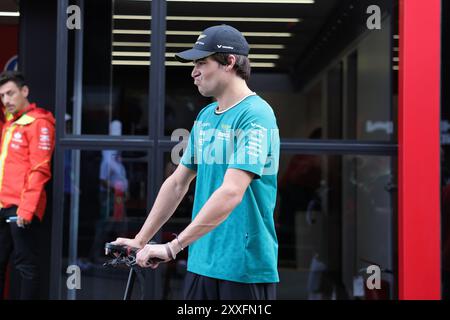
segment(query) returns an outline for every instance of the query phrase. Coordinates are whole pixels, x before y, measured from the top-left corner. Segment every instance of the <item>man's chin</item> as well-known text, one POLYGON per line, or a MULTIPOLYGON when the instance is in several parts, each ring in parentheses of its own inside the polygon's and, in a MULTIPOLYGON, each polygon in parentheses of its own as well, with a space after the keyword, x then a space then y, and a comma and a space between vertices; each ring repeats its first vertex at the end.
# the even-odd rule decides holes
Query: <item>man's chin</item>
POLYGON ((207 98, 214 96, 212 94, 205 92, 198 88, 199 93, 204 97, 208 97, 207 98))

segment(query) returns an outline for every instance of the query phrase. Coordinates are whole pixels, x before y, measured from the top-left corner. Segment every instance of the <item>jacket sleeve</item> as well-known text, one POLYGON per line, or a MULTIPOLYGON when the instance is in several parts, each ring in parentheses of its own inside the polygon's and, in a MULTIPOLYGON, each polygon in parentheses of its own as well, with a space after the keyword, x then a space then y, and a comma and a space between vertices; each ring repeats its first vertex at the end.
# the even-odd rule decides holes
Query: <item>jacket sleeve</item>
POLYGON ((51 159, 54 147, 55 139, 55 129, 53 124, 49 121, 45 119, 36 119, 30 126, 28 133, 29 149, 29 156, 30 168, 25 177, 25 183, 21 195, 20 203, 16 214, 30 221, 36 212, 39 206, 43 206, 44 193, 45 184, 51 179, 51 159))

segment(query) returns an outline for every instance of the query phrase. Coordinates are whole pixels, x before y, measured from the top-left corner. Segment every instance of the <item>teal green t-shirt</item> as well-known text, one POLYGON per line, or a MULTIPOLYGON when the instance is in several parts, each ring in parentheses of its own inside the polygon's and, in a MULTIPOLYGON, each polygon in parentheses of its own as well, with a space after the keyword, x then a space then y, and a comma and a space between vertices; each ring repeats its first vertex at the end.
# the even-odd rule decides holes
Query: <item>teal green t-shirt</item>
POLYGON ((247 189, 241 202, 220 225, 190 245, 189 250, 188 271, 213 278, 246 283, 267 283, 279 281, 277 266, 278 243, 275 230, 273 213, 276 201, 280 140, 275 116, 270 105, 255 94, 247 97, 232 107, 220 113, 216 112, 217 102, 210 104, 200 111, 191 131, 188 144, 181 160, 182 164, 197 172, 195 196, 192 217, 193 220, 210 197, 221 185, 227 169, 232 168, 251 172, 256 175, 247 189))

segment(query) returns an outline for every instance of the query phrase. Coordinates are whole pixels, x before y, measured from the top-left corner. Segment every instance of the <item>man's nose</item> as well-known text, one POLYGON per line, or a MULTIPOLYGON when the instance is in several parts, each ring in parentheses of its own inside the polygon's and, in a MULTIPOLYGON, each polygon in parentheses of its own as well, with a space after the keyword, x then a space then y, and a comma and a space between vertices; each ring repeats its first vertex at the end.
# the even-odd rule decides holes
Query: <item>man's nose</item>
POLYGON ((191 76, 192 77, 194 78, 199 75, 200 73, 195 65, 192 71, 191 76))

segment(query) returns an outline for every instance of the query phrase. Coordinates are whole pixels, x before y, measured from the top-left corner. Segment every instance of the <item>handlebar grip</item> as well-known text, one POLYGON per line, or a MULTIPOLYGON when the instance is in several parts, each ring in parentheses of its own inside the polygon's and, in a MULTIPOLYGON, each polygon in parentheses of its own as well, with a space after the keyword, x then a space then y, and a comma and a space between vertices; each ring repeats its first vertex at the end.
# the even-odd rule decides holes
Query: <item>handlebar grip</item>
POLYGON ((138 250, 138 248, 135 248, 124 245, 118 245, 110 243, 106 243, 105 245, 105 249, 109 251, 109 252, 113 254, 115 253, 125 255, 129 255, 136 254, 136 253, 138 250))
MULTIPOLYGON (((118 245, 110 243, 106 243, 105 245, 105 249, 108 250, 109 253, 114 254, 118 254, 120 255, 136 257, 136 253, 140 249, 124 245, 118 245)), ((148 260, 148 261, 151 265, 152 264, 166 261, 162 259, 157 257, 153 257, 148 260)))

